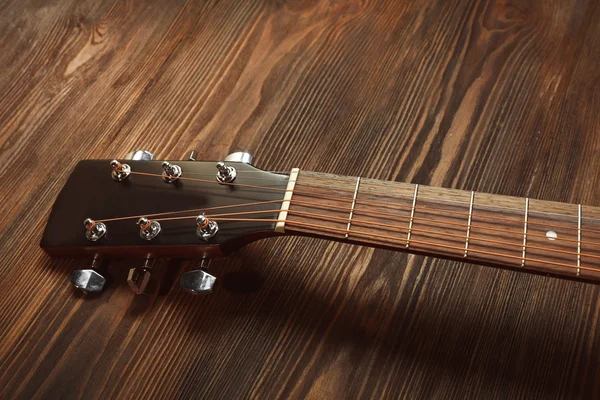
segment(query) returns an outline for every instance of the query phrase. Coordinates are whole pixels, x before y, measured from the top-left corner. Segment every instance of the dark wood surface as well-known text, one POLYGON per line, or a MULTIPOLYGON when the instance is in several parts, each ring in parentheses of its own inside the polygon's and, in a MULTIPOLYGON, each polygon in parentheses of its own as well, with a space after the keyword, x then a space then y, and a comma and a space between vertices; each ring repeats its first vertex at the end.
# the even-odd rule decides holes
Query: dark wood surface
POLYGON ((270 170, 304 169, 599 206, 600 185, 600 4, 594 0, 510 1, 174 1, 9 0, 0 2, 0 276, 0 398, 349 398, 600 398, 600 288, 596 286, 307 238, 275 238, 256 243, 211 266, 221 283, 220 291, 208 297, 193 297, 178 289, 177 278, 194 265, 176 260, 161 263, 159 295, 136 298, 124 282, 131 261, 111 262, 112 283, 99 298, 86 298, 74 293, 69 284, 70 272, 85 262, 47 257, 38 245, 51 206, 71 169, 80 159, 121 157, 132 148, 152 149, 158 158, 180 158, 190 149, 197 149, 204 159, 218 159, 231 151, 251 150, 259 167, 270 170))

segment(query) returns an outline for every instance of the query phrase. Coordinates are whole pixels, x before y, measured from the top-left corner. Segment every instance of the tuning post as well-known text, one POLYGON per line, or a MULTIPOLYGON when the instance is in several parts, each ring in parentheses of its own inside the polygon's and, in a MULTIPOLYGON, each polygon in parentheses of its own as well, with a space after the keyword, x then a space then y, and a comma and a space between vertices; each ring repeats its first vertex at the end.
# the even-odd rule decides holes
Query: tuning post
POLYGON ((97 222, 89 218, 84 219, 84 224, 86 231, 85 235, 86 235, 87 240, 92 241, 97 241, 103 237, 106 233, 107 229, 105 224, 101 222, 97 222))
POLYGON ((217 171, 216 177, 217 181, 221 183, 230 183, 234 181, 236 177, 236 170, 234 167, 228 166, 222 161, 216 164, 217 171))
POLYGON ((161 226, 159 222, 154 220, 151 220, 145 217, 141 217, 137 222, 140 228, 140 237, 145 240, 151 240, 155 238, 161 231, 161 226))
POLYGON ((127 282, 131 289, 137 294, 147 294, 146 290, 151 282, 151 274, 155 259, 148 257, 144 260, 144 264, 140 267, 131 268, 128 275, 127 282))
POLYGON ((117 160, 113 160, 109 163, 112 169, 111 177, 116 181, 122 181, 127 178, 128 178, 131 173, 131 169, 129 165, 121 163, 117 160))
POLYGON ((172 164, 166 161, 162 164, 163 171, 162 175, 165 181, 169 183, 171 183, 177 181, 182 174, 182 168, 177 165, 172 164))
POLYGON ((197 156, 198 154, 195 150, 191 150, 188 155, 187 158, 188 161, 196 161, 197 156))
POLYGON ((198 238, 207 241, 213 237, 217 234, 219 229, 216 221, 209 219, 203 215, 198 215, 196 219, 197 229, 196 231, 198 238))

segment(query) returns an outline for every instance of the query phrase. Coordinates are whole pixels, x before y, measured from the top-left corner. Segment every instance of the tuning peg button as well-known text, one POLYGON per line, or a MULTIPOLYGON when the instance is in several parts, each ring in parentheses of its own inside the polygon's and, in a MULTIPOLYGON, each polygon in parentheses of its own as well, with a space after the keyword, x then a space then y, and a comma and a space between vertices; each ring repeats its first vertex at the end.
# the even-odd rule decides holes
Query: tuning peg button
POLYGON ((71 282, 74 287, 84 293, 98 293, 102 292, 107 280, 98 270, 102 261, 99 256, 95 256, 89 269, 76 270, 72 272, 71 282))
POLYGON ((134 150, 130 152, 125 156, 125 160, 150 161, 152 161, 153 157, 153 153, 149 151, 145 150, 134 150))
POLYGON ((252 165, 253 162, 253 158, 252 154, 245 152, 236 152, 228 155, 224 160, 226 162, 239 162, 248 164, 252 165))
POLYGON ((183 274, 180 283, 182 289, 195 295, 212 294, 217 279, 206 271, 208 264, 208 260, 202 260, 200 269, 187 272, 183 274))

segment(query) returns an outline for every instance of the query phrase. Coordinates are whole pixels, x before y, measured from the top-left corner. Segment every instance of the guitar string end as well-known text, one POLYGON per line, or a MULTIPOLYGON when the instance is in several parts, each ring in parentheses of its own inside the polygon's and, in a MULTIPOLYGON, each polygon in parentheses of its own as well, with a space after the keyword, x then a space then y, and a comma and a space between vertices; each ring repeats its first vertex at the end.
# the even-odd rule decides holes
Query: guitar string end
POLYGON ((105 223, 95 221, 89 217, 84 220, 84 224, 86 231, 85 235, 86 235, 87 240, 94 242, 99 240, 106 234, 107 230, 105 223))
POLYGON ((124 180, 128 178, 131 173, 131 169, 128 164, 124 164, 116 160, 111 160, 110 164, 112 171, 111 175, 114 180, 119 182, 124 180))
POLYGON ((227 165, 221 161, 216 164, 217 171, 216 178, 219 183, 230 183, 234 181, 236 177, 237 173, 235 168, 227 165))
POLYGON ((197 228, 196 233, 198 237, 203 240, 207 241, 213 237, 217 234, 219 229, 216 221, 208 219, 207 217, 201 214, 197 216, 196 221, 197 228))
POLYGON ((145 217, 141 217, 137 222, 140 228, 140 236, 142 239, 150 241, 151 240, 158 236, 161 231, 161 226, 159 222, 154 220, 151 220, 145 217))
POLYGON ((162 165, 163 171, 162 175, 164 179, 167 183, 172 183, 176 181, 180 178, 182 174, 182 170, 180 166, 169 163, 169 162, 165 161, 162 165))

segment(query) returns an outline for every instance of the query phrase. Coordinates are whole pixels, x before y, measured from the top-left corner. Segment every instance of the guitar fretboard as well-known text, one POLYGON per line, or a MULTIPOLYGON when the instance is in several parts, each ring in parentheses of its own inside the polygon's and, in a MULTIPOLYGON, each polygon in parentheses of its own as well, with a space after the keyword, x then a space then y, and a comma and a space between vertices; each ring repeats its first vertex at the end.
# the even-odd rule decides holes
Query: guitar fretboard
POLYGON ((420 185, 381 181, 369 179, 300 171, 296 177, 285 225, 285 232, 308 234, 343 241, 455 259, 462 259, 468 262, 520 269, 578 279, 600 281, 600 210, 594 207, 450 189, 436 188, 420 185))

